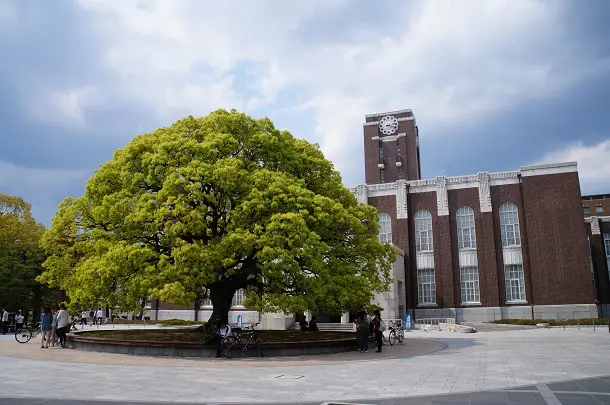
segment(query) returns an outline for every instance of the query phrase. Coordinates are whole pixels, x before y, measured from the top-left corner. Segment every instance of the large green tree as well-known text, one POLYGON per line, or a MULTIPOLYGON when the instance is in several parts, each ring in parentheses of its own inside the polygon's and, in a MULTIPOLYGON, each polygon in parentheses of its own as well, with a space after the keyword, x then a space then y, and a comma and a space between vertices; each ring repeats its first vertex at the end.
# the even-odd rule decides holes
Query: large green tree
POLYGON ((28 310, 32 309, 36 317, 39 313, 41 306, 58 299, 58 293, 50 290, 36 281, 36 277, 42 273, 43 269, 42 264, 45 259, 45 254, 39 246, 39 241, 44 231, 44 227, 36 222, 31 213, 31 206, 21 198, 0 193, 0 305, 13 312, 19 309, 28 310))
POLYGON ((102 299, 113 305, 136 307, 144 297, 151 296, 164 302, 183 304, 209 296, 215 308, 209 322, 226 319, 235 291, 244 288, 248 306, 264 311, 299 312, 309 310, 337 313, 370 300, 375 292, 387 289, 390 269, 395 256, 392 246, 378 242, 377 212, 373 207, 357 203, 355 197, 342 184, 340 176, 316 145, 294 138, 289 132, 276 129, 268 118, 256 119, 235 111, 218 110, 203 118, 187 117, 169 127, 136 137, 98 170, 88 182, 84 196, 64 201, 41 243, 50 256, 44 265, 47 270, 39 279, 67 292, 72 301, 84 304, 102 299))

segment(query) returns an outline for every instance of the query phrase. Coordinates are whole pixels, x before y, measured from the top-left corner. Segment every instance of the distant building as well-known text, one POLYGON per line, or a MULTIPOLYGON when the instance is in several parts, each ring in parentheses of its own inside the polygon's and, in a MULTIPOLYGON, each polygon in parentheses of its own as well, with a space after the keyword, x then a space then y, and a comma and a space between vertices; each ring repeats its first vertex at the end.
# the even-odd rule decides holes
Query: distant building
POLYGON ((589 262, 586 227, 583 222, 579 180, 576 162, 522 167, 514 171, 421 179, 419 130, 411 109, 367 115, 363 124, 366 183, 352 189, 358 200, 375 206, 380 214, 380 240, 392 243, 404 251, 407 311, 419 318, 436 317, 456 317, 458 321, 486 321, 504 318, 585 318, 598 316, 589 262))
POLYGON ((590 253, 590 266, 594 281, 595 293, 595 299, 600 308, 600 315, 604 317, 610 317, 610 216, 592 216, 585 219, 587 224, 590 253))
POLYGON ((582 196, 583 215, 586 217, 595 216, 610 216, 610 194, 601 194, 597 195, 592 195, 582 196))

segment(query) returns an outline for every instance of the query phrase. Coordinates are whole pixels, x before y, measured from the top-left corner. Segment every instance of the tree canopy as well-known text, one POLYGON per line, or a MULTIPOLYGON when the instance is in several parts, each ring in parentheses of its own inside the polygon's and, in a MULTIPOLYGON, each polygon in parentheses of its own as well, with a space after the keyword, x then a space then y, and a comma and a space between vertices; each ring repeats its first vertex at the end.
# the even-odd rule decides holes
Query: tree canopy
POLYGON ((45 258, 44 252, 39 248, 39 241, 45 228, 36 222, 31 213, 31 206, 21 198, 0 193, 0 305, 11 311, 33 309, 36 314, 45 302, 45 297, 50 300, 58 298, 58 294, 53 293, 39 283, 34 279, 43 272, 42 263, 45 258))
POLYGON ((244 289, 249 307, 263 311, 299 312, 309 310, 339 313, 355 305, 369 302, 375 292, 386 290, 390 281, 389 270, 395 258, 394 248, 378 241, 377 210, 361 203, 342 184, 340 176, 316 145, 294 138, 288 131, 276 129, 268 118, 255 119, 236 111, 219 110, 201 118, 188 117, 151 133, 137 136, 106 163, 88 181, 85 194, 79 198, 68 198, 62 202, 50 228, 42 239, 42 245, 49 254, 41 280, 65 291, 71 300, 85 305, 103 299, 111 305, 134 308, 148 295, 167 303, 184 304, 209 296, 215 309, 210 321, 226 319, 235 291, 244 289))

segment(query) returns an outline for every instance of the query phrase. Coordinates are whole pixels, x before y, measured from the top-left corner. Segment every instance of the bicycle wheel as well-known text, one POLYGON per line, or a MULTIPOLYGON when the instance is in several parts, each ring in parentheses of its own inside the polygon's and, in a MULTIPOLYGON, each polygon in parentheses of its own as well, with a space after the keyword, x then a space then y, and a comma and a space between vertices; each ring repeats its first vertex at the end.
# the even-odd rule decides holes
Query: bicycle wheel
POLYGON ((388 339, 390 346, 394 346, 394 345, 396 341, 396 332, 393 330, 391 330, 389 334, 388 339))
POLYGON ((260 342, 258 338, 255 338, 255 341, 258 349, 260 353, 260 357, 262 358, 264 357, 262 349, 260 345, 260 342))
POLYGON ((404 341, 404 331, 402 330, 400 330, 397 335, 399 343, 401 343, 401 345, 404 341))
POLYGON ((31 329, 27 328, 23 328, 18 330, 15 332, 15 338, 18 342, 23 344, 27 343, 32 339, 33 335, 31 329))
POLYGON ((238 356, 241 350, 239 342, 234 336, 226 336, 221 342, 221 352, 223 356, 227 358, 232 359, 238 356))

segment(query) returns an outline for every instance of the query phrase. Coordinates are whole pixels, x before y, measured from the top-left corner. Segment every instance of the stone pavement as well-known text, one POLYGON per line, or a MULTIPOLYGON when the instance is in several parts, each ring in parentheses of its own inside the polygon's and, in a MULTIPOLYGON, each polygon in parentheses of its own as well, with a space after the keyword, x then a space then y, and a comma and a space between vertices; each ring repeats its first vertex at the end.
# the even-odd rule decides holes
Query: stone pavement
MULTIPOLYGON (((546 403, 562 404, 561 393, 549 396, 553 382, 604 376, 610 374, 610 335, 607 329, 590 330, 531 329, 467 334, 434 331, 409 333, 406 346, 416 346, 420 340, 440 343, 444 349, 427 354, 378 358, 375 353, 349 353, 344 361, 338 356, 327 361, 323 358, 298 361, 293 359, 202 360, 178 359, 155 359, 58 349, 45 351, 40 349, 37 341, 19 347, 12 336, 1 336, 0 345, 0 404, 18 403, 8 398, 78 399, 80 403, 98 400, 206 403, 321 403, 326 401, 351 402, 362 404, 477 403, 477 396, 490 393, 469 393, 473 391, 502 390, 520 386, 534 386, 519 394, 495 393, 498 403, 510 403, 515 396, 542 396, 546 403), (72 362, 69 356, 90 356, 91 362, 72 362), (128 365, 133 359, 146 360, 137 365, 128 365), (105 362, 98 360, 108 356, 113 360, 105 362), (29 355, 18 355, 24 349, 29 355), (47 358, 52 351, 55 359, 47 358), (449 398, 442 394, 455 394, 449 398)), ((589 394, 571 394, 579 400, 590 399, 603 403, 589 394)), ((384 347, 385 352, 405 350, 398 347, 384 347)), ((599 385, 608 378, 597 380, 599 385)))

